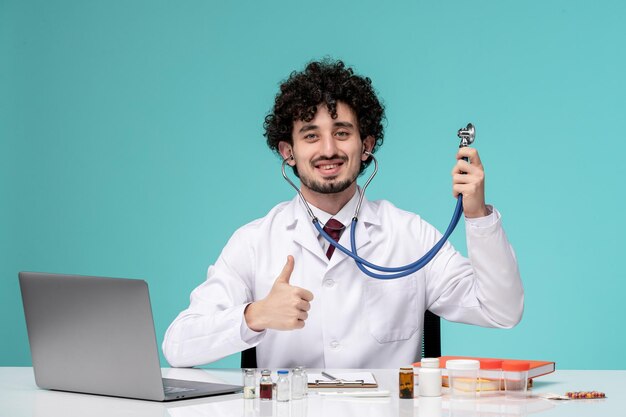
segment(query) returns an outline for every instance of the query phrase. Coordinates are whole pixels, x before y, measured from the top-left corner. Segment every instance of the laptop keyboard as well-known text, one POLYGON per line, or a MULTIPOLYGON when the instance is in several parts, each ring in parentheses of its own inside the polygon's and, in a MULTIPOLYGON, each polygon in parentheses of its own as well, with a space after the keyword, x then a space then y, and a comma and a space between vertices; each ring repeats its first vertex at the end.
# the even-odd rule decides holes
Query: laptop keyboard
POLYGON ((183 392, 194 391, 196 390, 192 388, 188 388, 169 386, 165 386, 164 389, 165 393, 168 394, 180 393, 183 392))

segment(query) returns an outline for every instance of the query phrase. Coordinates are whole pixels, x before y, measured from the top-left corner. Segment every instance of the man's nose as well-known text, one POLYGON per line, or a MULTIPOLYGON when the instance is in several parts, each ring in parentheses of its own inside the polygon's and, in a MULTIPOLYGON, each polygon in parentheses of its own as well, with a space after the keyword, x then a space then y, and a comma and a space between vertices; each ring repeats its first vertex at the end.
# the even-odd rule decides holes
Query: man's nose
POLYGON ((336 142, 332 134, 327 134, 322 137, 322 148, 321 152, 323 156, 330 157, 337 155, 337 149, 336 142))

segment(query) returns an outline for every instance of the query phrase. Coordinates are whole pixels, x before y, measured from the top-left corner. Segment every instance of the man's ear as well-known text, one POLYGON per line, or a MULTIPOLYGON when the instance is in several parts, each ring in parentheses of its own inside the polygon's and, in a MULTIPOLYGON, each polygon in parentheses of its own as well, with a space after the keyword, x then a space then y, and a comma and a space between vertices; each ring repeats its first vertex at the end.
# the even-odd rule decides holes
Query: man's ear
POLYGON ((369 157, 370 156, 364 152, 368 151, 366 152, 371 152, 375 144, 375 140, 373 136, 367 136, 363 141, 362 146, 363 144, 363 151, 361 157, 362 161, 366 161, 369 157))
POLYGON ((278 148, 279 152, 283 158, 284 159, 289 159, 287 163, 291 166, 295 166, 295 161, 293 155, 293 150, 292 145, 285 141, 280 141, 278 145, 278 148))

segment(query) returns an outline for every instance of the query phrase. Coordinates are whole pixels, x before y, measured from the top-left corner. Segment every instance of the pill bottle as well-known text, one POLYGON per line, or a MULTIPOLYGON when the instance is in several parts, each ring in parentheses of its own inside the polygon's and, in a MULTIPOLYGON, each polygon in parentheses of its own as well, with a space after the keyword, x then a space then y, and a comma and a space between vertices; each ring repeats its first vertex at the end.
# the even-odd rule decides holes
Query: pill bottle
POLYGON ((259 396, 261 400, 272 400, 273 396, 273 382, 271 376, 271 371, 267 369, 262 371, 261 375, 259 391, 259 396))
POLYGON ((440 368, 440 363, 439 358, 422 358, 420 362, 420 367, 415 369, 415 380, 416 384, 419 384, 419 369, 426 368, 440 368))
POLYGON ((280 402, 285 402, 290 400, 290 390, 289 371, 285 370, 278 370, 278 378, 276 384, 276 400, 280 402))
POLYGON ((494 359, 481 359, 480 362, 479 378, 478 383, 478 390, 481 396, 499 395, 501 389, 503 389, 502 374, 502 360, 494 359))
POLYGON ((480 365, 479 360, 459 359, 449 360, 446 363, 450 388, 450 393, 453 398, 476 398, 477 384, 480 365))
POLYGON ((525 361, 502 361, 502 367, 505 390, 507 397, 524 397, 527 395, 528 377, 528 372, 530 368, 530 363, 525 361))
POLYGON ((423 367, 419 369, 419 376, 420 382, 418 387, 419 397, 436 397, 441 396, 442 390, 442 374, 441 369, 437 368, 423 368, 423 367))
POLYGON ((412 367, 404 367, 400 368, 399 375, 399 398, 404 399, 412 399, 414 395, 414 373, 412 367))

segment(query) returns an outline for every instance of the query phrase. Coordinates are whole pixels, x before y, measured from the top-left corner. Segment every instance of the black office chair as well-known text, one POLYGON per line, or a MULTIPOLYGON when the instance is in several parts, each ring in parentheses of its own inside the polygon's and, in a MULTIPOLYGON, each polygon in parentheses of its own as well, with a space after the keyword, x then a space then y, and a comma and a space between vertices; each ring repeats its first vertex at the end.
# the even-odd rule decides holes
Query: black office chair
MULTIPOLYGON (((424 327, 423 332, 421 357, 441 357, 441 342, 440 317, 427 310, 424 316, 424 327)), ((257 368, 256 348, 254 347, 241 352, 241 368, 257 368)))
POLYGON ((241 352, 241 368, 257 368, 256 350, 256 346, 245 350, 241 352))
POLYGON ((424 313, 424 320, 422 344, 422 357, 435 358, 441 356, 441 328, 440 317, 428 310, 424 313))

